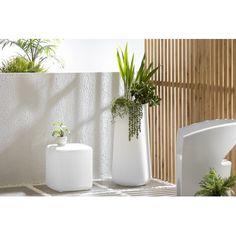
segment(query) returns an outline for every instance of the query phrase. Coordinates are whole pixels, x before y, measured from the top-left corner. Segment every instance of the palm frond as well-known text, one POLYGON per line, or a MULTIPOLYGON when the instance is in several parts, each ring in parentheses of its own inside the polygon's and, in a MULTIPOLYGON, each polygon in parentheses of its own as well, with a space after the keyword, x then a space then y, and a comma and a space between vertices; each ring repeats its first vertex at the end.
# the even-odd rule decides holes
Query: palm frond
POLYGON ((2 45, 3 50, 6 46, 10 46, 14 45, 20 49, 21 51, 20 55, 37 67, 43 67, 42 63, 46 60, 50 60, 54 61, 60 65, 62 65, 62 60, 58 59, 56 56, 57 41, 60 42, 57 40, 41 39, 21 39, 15 40, 4 39, 0 40, 0 45, 2 45))

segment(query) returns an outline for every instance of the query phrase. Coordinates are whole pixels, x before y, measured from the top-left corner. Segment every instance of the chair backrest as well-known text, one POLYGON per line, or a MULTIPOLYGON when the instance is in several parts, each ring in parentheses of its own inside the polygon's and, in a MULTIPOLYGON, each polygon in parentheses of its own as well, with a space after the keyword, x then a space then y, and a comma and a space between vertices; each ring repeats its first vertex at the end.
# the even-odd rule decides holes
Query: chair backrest
POLYGON ((194 195, 199 188, 199 183, 204 175, 208 173, 210 168, 219 169, 222 161, 228 152, 232 149, 236 142, 236 120, 212 120, 198 123, 179 129, 177 136, 176 153, 176 171, 177 191, 178 195, 190 196, 194 195))

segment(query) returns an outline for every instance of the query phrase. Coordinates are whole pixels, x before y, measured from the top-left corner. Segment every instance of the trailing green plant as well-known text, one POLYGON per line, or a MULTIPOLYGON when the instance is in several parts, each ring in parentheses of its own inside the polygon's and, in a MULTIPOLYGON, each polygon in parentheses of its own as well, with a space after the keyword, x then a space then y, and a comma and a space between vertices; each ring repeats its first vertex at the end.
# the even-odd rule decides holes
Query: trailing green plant
MULTIPOLYGON (((47 71, 47 70, 44 66, 44 62, 48 60, 59 63, 61 65, 62 65, 62 61, 58 58, 56 56, 56 50, 58 42, 58 40, 38 39, 21 39, 15 40, 4 39, 0 40, 0 45, 2 45, 2 49, 3 49, 7 46, 13 46, 13 45, 19 48, 21 50, 15 58, 23 58, 29 62, 31 66, 31 68, 40 68, 40 70, 31 71, 33 72, 38 72, 47 71)), ((18 72, 26 72, 24 71, 15 71, 18 72)))
POLYGON ((70 131, 64 123, 57 121, 58 122, 54 122, 53 125, 55 127, 52 133, 52 136, 61 137, 62 137, 66 136, 70 134, 70 131))
POLYGON ((120 97, 114 100, 113 99, 111 111, 113 116, 113 121, 116 117, 125 118, 123 117, 129 113, 129 109, 131 101, 127 99, 127 98, 123 96, 124 97, 120 97))
POLYGON ((138 103, 137 103, 134 101, 132 101, 129 108, 129 139, 130 141, 132 137, 134 137, 138 138, 141 131, 141 121, 143 114, 142 108, 142 104, 138 103))
POLYGON ((142 106, 141 104, 137 103, 134 101, 130 100, 125 97, 120 97, 116 99, 115 99, 112 104, 112 109, 111 109, 114 121, 116 117, 124 118, 127 114, 128 115, 129 123, 129 141, 134 135, 137 139, 139 134, 139 133, 141 130, 141 120, 143 115, 142 106))
POLYGON ((0 68, 0 72, 4 73, 21 72, 44 72, 44 69, 39 65, 35 65, 31 62, 22 57, 14 57, 2 63, 2 67, 0 68))
POLYGON ((214 169, 210 169, 209 173, 203 177, 203 178, 199 184, 200 184, 201 189, 195 193, 195 196, 229 196, 234 195, 234 191, 231 189, 235 186, 236 182, 236 176, 231 176, 227 178, 223 178, 219 175, 218 175, 214 169))
POLYGON ((161 99, 156 94, 156 89, 155 85, 152 80, 152 76, 156 73, 159 67, 153 69, 153 65, 151 62, 146 68, 146 58, 145 53, 142 59, 141 64, 136 74, 135 75, 134 54, 132 56, 131 62, 129 61, 128 50, 128 46, 127 43, 124 52, 121 50, 117 50, 117 59, 121 77, 123 81, 124 85, 124 96, 120 97, 116 99, 112 102, 112 107, 111 111, 113 116, 113 120, 117 117, 123 118, 126 115, 128 115, 129 121, 129 141, 134 135, 137 139, 141 130, 141 121, 143 116, 142 107, 143 104, 148 104, 151 106, 159 105, 161 99))

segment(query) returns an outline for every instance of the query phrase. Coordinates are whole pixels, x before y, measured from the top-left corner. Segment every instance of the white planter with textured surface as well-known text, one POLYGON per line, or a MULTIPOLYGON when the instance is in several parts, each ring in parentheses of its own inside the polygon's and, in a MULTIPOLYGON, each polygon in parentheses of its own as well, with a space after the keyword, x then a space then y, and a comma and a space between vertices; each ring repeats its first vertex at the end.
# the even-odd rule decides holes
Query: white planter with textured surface
POLYGON ((86 190, 92 188, 93 172, 93 162, 92 158, 93 156, 93 152, 91 147, 83 144, 75 143, 70 143, 63 146, 59 146, 56 144, 48 145, 46 151, 46 182, 47 186, 57 191, 61 192, 65 191, 86 190))
POLYGON ((150 158, 149 142, 148 121, 148 107, 146 104, 143 108, 143 117, 141 123, 141 131, 137 140, 135 136, 129 142, 128 133, 128 116, 123 118, 124 119, 119 118, 115 121, 114 126, 113 153, 112 168, 112 181, 120 185, 129 186, 137 186, 144 185, 149 182, 151 177, 150 158))

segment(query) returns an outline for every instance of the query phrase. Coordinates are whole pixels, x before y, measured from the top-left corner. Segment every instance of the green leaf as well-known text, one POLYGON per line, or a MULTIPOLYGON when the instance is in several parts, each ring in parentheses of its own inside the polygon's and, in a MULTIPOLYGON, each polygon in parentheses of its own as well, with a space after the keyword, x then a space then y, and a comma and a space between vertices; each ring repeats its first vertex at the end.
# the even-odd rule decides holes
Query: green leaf
POLYGON ((125 79, 124 70, 123 70, 120 56, 118 49, 117 51, 117 59, 120 72, 121 76, 123 80, 125 79))

